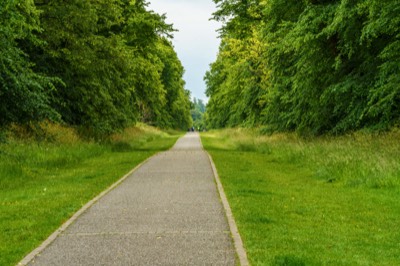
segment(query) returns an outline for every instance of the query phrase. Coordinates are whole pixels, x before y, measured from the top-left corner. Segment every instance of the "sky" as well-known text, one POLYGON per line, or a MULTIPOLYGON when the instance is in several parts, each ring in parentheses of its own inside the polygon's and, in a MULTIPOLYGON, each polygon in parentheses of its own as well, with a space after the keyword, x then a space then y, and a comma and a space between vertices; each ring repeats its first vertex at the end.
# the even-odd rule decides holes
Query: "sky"
POLYGON ((167 23, 173 24, 175 29, 179 31, 174 33, 174 38, 172 42, 179 57, 185 69, 184 80, 187 82, 185 88, 191 91, 192 98, 202 99, 204 102, 208 102, 205 93, 206 86, 203 78, 211 63, 215 61, 218 52, 219 42, 217 30, 220 26, 217 22, 209 20, 215 10, 215 3, 211 0, 149 0, 150 4, 148 9, 160 14, 166 14, 167 18, 167 23))

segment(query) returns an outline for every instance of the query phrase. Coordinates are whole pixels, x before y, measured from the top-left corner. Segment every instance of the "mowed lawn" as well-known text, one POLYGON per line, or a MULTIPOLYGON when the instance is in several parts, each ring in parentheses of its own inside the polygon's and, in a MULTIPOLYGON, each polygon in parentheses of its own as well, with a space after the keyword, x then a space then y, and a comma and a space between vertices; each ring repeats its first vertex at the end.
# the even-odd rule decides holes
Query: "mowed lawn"
POLYGON ((0 144, 0 265, 14 265, 35 248, 67 220, 86 203, 115 182, 144 160, 159 151, 168 149, 175 143, 180 134, 168 134, 143 125, 125 130, 123 133, 114 135, 106 143, 100 143, 81 140, 72 130, 52 125, 48 129, 52 138, 44 141, 22 140, 12 138, 6 143, 0 144))
POLYGON ((377 135, 358 133, 342 137, 327 137, 304 140, 292 135, 260 136, 255 130, 234 129, 214 132, 202 133, 203 144, 212 156, 217 168, 252 265, 400 265, 400 131, 377 135))

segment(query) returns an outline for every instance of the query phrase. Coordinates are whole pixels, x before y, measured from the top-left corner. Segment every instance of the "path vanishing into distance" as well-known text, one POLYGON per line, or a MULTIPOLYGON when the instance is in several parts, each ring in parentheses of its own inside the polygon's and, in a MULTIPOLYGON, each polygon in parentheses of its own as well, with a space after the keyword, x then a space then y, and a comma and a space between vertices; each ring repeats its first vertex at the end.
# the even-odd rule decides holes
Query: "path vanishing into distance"
POLYGON ((237 259, 243 266, 247 263, 239 236, 224 195, 220 188, 218 176, 215 180, 215 168, 207 153, 203 150, 199 134, 195 133, 188 133, 178 141, 172 149, 158 154, 152 157, 132 172, 119 184, 96 199, 51 236, 43 245, 23 259, 19 265, 237 265, 237 259))

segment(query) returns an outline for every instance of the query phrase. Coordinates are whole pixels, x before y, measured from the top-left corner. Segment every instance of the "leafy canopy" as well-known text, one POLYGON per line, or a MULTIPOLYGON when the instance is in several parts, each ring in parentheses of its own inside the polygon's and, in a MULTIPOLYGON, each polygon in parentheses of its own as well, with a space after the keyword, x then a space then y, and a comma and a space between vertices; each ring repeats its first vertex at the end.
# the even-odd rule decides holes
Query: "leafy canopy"
POLYGON ((207 93, 210 99, 207 111, 208 127, 228 127, 240 125, 264 125, 270 130, 282 130, 297 131, 305 134, 340 133, 363 128, 386 129, 399 124, 400 114, 400 88, 399 84, 400 62, 400 6, 397 0, 378 1, 374 0, 332 0, 328 1, 316 0, 291 1, 278 0, 258 1, 214 0, 219 9, 214 15, 214 19, 224 22, 221 32, 222 42, 217 60, 211 66, 205 77, 207 85, 207 93))

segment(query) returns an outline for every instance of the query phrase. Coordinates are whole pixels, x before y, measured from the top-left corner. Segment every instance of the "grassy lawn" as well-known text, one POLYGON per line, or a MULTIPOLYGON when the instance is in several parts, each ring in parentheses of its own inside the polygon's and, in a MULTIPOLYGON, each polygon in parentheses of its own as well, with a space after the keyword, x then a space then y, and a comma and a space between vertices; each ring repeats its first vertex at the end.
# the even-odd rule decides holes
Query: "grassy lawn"
POLYGON ((400 131, 379 135, 371 135, 359 133, 342 137, 330 137, 302 140, 293 135, 284 135, 260 136, 254 130, 232 129, 201 134, 204 146, 213 157, 252 265, 400 265, 400 131))
POLYGON ((52 125, 48 129, 53 137, 51 141, 23 141, 13 138, 4 144, 0 144, 0 265, 14 265, 44 240, 64 222, 86 203, 119 179, 141 162, 155 153, 170 148, 178 138, 179 134, 168 134, 149 127, 141 126, 128 129, 123 133, 112 136, 109 142, 101 144, 93 142, 80 140, 72 130, 52 125))

